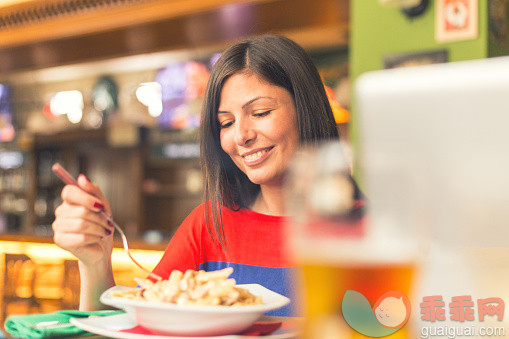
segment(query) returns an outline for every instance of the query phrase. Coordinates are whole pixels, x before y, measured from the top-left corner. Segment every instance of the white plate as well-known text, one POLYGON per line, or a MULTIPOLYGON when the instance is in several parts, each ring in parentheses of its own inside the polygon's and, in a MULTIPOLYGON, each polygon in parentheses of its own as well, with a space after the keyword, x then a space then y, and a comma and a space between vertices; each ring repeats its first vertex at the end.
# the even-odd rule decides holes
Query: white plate
POLYGON ((153 333, 160 335, 185 336, 223 336, 241 332, 249 327, 266 312, 277 309, 286 305, 291 301, 289 299, 258 284, 236 285, 248 290, 253 294, 262 297, 263 304, 231 307, 227 306, 176 305, 171 303, 143 301, 111 296, 111 292, 132 289, 132 287, 118 286, 109 289, 102 294, 100 299, 102 303, 126 310, 127 313, 135 323, 148 329, 153 333))
MULTIPOLYGON (((118 314, 109 316, 86 318, 71 318, 70 322, 76 326, 86 331, 96 334, 112 338, 127 339, 240 339, 255 338, 252 336, 231 335, 223 336, 195 337, 162 336, 160 335, 151 335, 121 332, 120 331, 132 328, 138 325, 126 314, 118 314)), ((299 318, 271 317, 262 317, 259 321, 290 321, 291 326, 286 328, 281 328, 269 335, 260 337, 266 339, 285 339, 296 338, 299 333, 299 329, 297 325, 299 318)))

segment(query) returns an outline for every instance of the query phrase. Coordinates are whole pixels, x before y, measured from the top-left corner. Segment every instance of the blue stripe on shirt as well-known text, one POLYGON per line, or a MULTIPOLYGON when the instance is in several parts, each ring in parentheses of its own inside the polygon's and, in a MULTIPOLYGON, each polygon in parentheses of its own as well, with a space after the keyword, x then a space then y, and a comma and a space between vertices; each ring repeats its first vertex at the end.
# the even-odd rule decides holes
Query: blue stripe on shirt
MULTIPOLYGON (((199 265, 200 270, 210 271, 223 269, 231 266, 234 270, 230 278, 234 278, 238 284, 259 284, 275 292, 292 299, 293 295, 293 289, 291 283, 291 275, 294 268, 274 268, 222 262, 210 261, 199 265)), ((294 316, 295 313, 291 302, 290 304, 282 308, 265 313, 271 316, 294 316)))

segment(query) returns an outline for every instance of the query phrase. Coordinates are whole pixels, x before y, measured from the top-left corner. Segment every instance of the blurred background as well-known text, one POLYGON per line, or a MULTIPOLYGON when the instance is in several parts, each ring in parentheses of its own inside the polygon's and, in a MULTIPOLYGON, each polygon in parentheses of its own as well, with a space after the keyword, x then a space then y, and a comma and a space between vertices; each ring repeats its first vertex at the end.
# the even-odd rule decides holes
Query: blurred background
MULTIPOLYGON (((469 35, 447 35, 447 24, 463 22, 461 17, 442 17, 439 5, 444 1, 398 0, 201 0, 2 0, 0 4, 0 247, 2 278, 0 322, 7 314, 50 311, 55 309, 77 307, 79 288, 76 264, 72 257, 52 244, 51 228, 62 185, 51 172, 51 165, 58 161, 73 174, 84 173, 100 186, 111 203, 115 220, 124 228, 139 261, 151 268, 156 264, 173 233, 188 213, 202 202, 197 132, 201 102, 210 69, 222 50, 239 39, 265 33, 283 34, 301 44, 309 53, 319 69, 328 93, 347 156, 355 175, 362 184, 362 173, 355 167, 359 136, 356 128, 355 99, 350 97, 350 89, 362 73, 379 69, 476 59, 508 54, 507 18, 509 6, 505 0, 473 1, 468 13, 475 23, 469 35), (446 31, 439 31, 441 21, 446 31)), ((144 276, 129 262, 118 241, 114 254, 114 270, 117 284, 134 285, 133 276, 144 276)))

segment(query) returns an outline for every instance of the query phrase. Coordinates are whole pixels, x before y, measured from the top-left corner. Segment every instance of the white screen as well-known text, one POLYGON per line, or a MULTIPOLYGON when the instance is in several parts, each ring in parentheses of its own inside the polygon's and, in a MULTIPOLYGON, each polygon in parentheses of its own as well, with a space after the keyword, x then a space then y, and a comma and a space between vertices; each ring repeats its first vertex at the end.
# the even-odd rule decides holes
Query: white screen
POLYGON ((359 156, 365 189, 370 202, 372 223, 376 227, 407 226, 408 232, 427 232, 436 242, 470 246, 507 246, 509 242, 509 57, 487 59, 372 72, 362 75, 356 83, 356 92, 361 140, 359 156))

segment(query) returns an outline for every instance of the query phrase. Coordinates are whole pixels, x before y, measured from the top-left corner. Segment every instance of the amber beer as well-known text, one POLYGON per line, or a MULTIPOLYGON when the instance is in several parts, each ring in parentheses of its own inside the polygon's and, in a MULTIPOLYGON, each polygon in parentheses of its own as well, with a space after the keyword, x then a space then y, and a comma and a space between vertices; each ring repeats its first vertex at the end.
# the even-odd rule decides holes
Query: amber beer
MULTIPOLYGON (((330 263, 323 261, 314 263, 310 262, 304 263, 300 266, 301 276, 300 290, 298 294, 301 298, 300 303, 306 319, 302 337, 306 339, 327 338, 368 338, 350 328, 343 319, 341 309, 343 296, 347 290, 353 290, 362 293, 372 305, 385 293, 389 291, 400 291, 409 297, 415 265, 411 262, 363 263, 352 264, 330 263)), ((411 338, 404 328, 385 338, 411 338)))

